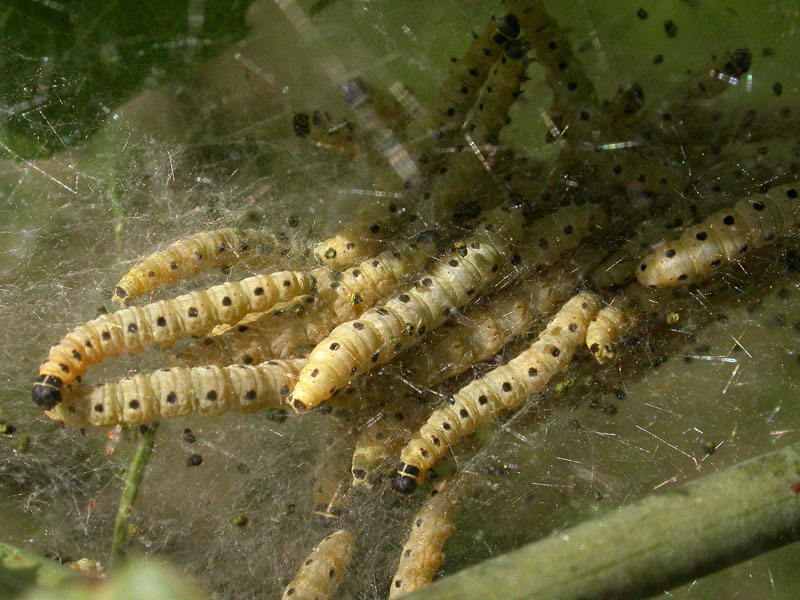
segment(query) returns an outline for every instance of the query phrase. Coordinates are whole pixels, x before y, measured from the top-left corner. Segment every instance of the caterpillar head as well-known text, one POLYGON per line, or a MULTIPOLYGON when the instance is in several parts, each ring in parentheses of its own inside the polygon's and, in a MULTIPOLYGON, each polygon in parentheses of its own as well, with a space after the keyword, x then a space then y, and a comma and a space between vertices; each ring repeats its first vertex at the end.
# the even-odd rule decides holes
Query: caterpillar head
POLYGON ((56 377, 48 375, 41 375, 37 377, 32 389, 32 399, 36 405, 46 410, 50 410, 56 407, 62 400, 61 393, 62 381, 56 377))

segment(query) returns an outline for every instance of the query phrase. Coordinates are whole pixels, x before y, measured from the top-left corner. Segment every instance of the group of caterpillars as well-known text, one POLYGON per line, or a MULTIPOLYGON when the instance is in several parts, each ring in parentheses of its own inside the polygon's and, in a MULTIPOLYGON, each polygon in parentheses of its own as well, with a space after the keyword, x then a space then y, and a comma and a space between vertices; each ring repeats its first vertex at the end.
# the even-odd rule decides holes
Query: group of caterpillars
MULTIPOLYGON (((601 364, 613 359, 616 343, 639 319, 625 301, 648 294, 648 289, 699 283, 756 249, 797 232, 800 220, 797 176, 775 173, 776 184, 745 195, 732 206, 705 215, 686 200, 684 188, 692 182, 679 168, 629 146, 609 142, 647 130, 653 149, 661 138, 664 112, 679 112, 720 94, 751 67, 750 51, 741 48, 713 59, 711 66, 686 78, 685 93, 648 113, 643 87, 634 84, 603 104, 563 32, 539 0, 506 0, 509 15, 491 21, 458 61, 429 110, 406 111, 397 100, 373 90, 374 111, 398 132, 422 179, 402 181, 390 168, 374 184, 388 191, 332 237, 315 245, 316 268, 255 276, 140 307, 130 306, 77 327, 52 348, 33 385, 33 399, 52 419, 71 425, 108 427, 196 413, 210 415, 290 406, 299 414, 325 403, 346 405, 353 380, 390 361, 398 361, 419 390, 437 386, 487 359, 549 318, 536 337, 517 356, 445 394, 446 400, 432 409, 412 399, 403 426, 392 430, 382 418, 366 415, 354 449, 351 473, 355 484, 367 484, 389 454, 400 451, 392 488, 410 495, 457 442, 503 411, 515 410, 567 366, 582 344, 601 364), (494 155, 501 173, 504 157, 499 138, 534 54, 545 71, 545 81, 553 92, 550 141, 563 144, 556 174, 534 181, 518 179, 513 172, 495 179, 489 193, 476 198, 469 190, 492 168, 486 156, 494 155), (86 390, 79 380, 89 367, 111 356, 142 351, 154 344, 169 346, 185 335, 203 338, 177 359, 180 365, 86 390), (419 213, 467 225, 469 232, 419 231, 419 213), (623 207, 609 199, 620 193, 635 194, 645 202, 623 207), (616 248, 598 252, 592 240, 619 240, 616 248), (649 214, 660 198, 669 208, 653 217, 649 214), (563 172, 577 185, 571 192, 563 186, 563 172), (645 220, 633 237, 626 232, 645 220)), ((137 264, 116 286, 113 299, 123 304, 165 285, 208 269, 246 263, 271 239, 269 233, 221 228, 183 239, 137 264)), ((441 547, 452 532, 452 510, 474 486, 455 475, 438 483, 416 518, 390 589, 391 598, 428 583, 442 561, 441 547)), ((286 590, 283 598, 326 598, 333 594, 354 551, 355 536, 343 528, 322 541, 286 590)), ((355 154, 369 152, 369 134, 320 112, 294 116, 294 132, 324 147, 355 154)), ((317 512, 330 521, 340 520, 342 512, 321 498, 317 512)))

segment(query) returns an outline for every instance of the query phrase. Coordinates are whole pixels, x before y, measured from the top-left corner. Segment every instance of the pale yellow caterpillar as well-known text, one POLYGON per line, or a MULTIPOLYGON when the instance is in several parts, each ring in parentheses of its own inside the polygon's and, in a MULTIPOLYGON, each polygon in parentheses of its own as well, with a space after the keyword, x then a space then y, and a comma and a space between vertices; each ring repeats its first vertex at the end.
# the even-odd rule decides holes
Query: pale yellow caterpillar
POLYGON ((392 484, 395 490, 403 495, 412 494, 429 469, 461 438, 474 432, 479 424, 491 421, 502 411, 515 409, 530 395, 543 389, 551 378, 569 363, 576 348, 584 342, 587 328, 599 305, 599 298, 590 292, 580 292, 564 305, 530 347, 506 364, 473 381, 455 393, 451 404, 435 411, 401 453, 401 461, 392 484))
POLYGON ((322 540, 306 559, 294 579, 285 589, 282 600, 328 600, 337 590, 341 582, 343 574, 351 559, 355 544, 355 538, 348 530, 340 529, 322 540))
POLYGON ((352 481, 354 485, 368 485, 376 472, 382 465, 386 458, 401 448, 429 410, 426 403, 427 397, 422 394, 402 394, 397 398, 393 396, 390 403, 376 416, 368 420, 361 429, 353 450, 351 464, 352 481))
POLYGON ((398 286, 417 274, 436 251, 438 237, 431 232, 424 232, 408 243, 397 246, 340 273, 333 273, 325 268, 316 269, 311 272, 318 280, 318 290, 316 295, 268 313, 251 323, 239 325, 219 336, 202 341, 193 349, 182 356, 182 364, 208 364, 257 363, 275 357, 287 357, 303 346, 315 345, 340 323, 357 317, 398 286))
POLYGON ((791 184, 774 187, 763 194, 752 194, 731 208, 717 211, 702 223, 688 229, 678 238, 659 246, 643 259, 636 271, 637 277, 641 284, 652 287, 675 286, 693 283, 706 278, 728 263, 739 260, 750 250, 767 245, 777 238, 797 232, 800 207, 797 182, 791 184))
POLYGON ((412 122, 409 126, 409 139, 414 140, 427 135, 431 130, 435 139, 441 140, 459 130, 468 112, 473 106, 492 66, 499 60, 505 45, 519 35, 520 29, 518 20, 513 14, 509 14, 498 20, 493 17, 483 33, 475 36, 462 59, 451 59, 452 64, 449 76, 441 85, 439 96, 434 101, 430 113, 430 122, 412 122))
POLYGON ((308 360, 299 358, 290 360, 273 360, 257 365, 236 365, 224 368, 210 367, 161 369, 148 374, 140 374, 97 387, 88 394, 81 394, 81 386, 64 394, 62 401, 44 414, 55 421, 78 427, 112 427, 123 424, 144 424, 159 418, 178 418, 194 413, 207 416, 216 416, 227 412, 250 413, 267 408, 278 408, 285 405, 285 400, 294 385, 298 373, 308 360))
POLYGON ((621 307, 612 305, 602 307, 589 324, 586 334, 586 344, 592 354, 600 364, 604 364, 613 357, 615 353, 614 346, 629 324, 629 318, 621 307))
POLYGON ((461 499, 468 491, 464 483, 455 481, 453 474, 435 484, 428 498, 414 518, 409 536, 402 549, 399 564, 392 581, 388 598, 396 598, 414 591, 431 583, 437 571, 444 561, 443 545, 457 531, 453 521, 459 508, 461 499))
POLYGON ((312 484, 312 523, 318 527, 330 527, 343 515, 350 502, 351 478, 346 459, 352 454, 354 448, 353 431, 346 421, 330 416, 322 426, 322 430, 316 430, 318 461, 314 469, 312 484))
MULTIPOLYGON (((338 326, 314 348, 292 394, 291 403, 297 412, 312 408, 346 385, 352 378, 392 359, 401 351, 419 343, 422 335, 439 327, 450 317, 452 312, 498 281, 501 274, 507 274, 499 268, 507 262, 514 266, 521 266, 521 257, 513 255, 512 249, 526 235, 532 249, 527 268, 552 264, 562 253, 576 247, 601 220, 601 212, 593 205, 567 206, 525 229, 527 202, 516 197, 491 212, 473 235, 455 245, 456 251, 442 258, 430 269, 419 276, 418 282, 382 305, 368 311, 357 319, 338 326)), ((513 280, 515 274, 507 273, 508 280, 513 280)))
MULTIPOLYGON (((426 388, 458 375, 479 362, 489 359, 509 342, 527 332, 539 318, 552 312, 572 293, 576 284, 590 269, 596 258, 591 255, 594 249, 585 249, 573 257, 579 268, 573 268, 567 263, 551 268, 540 276, 496 297, 491 297, 486 304, 469 308, 455 323, 442 326, 424 344, 420 351, 412 353, 402 362, 403 370, 411 375, 415 386, 426 388)), ((421 423, 426 407, 424 396, 403 395, 377 417, 362 428, 353 453, 352 470, 354 485, 366 484, 372 474, 390 454, 402 447, 421 423)))
POLYGON ((208 269, 227 266, 237 263, 254 254, 282 253, 284 246, 287 253, 291 250, 291 245, 280 241, 277 236, 253 230, 225 228, 217 230, 202 232, 178 241, 143 260, 126 273, 116 286, 112 299, 121 304, 126 304, 136 297, 155 288, 188 278, 208 269))
POLYGON ((315 277, 303 272, 287 271, 247 278, 238 282, 229 282, 201 291, 196 291, 171 300, 160 301, 141 307, 131 307, 109 314, 105 314, 76 328, 50 349, 49 355, 41 365, 32 392, 33 401, 42 408, 51 409, 60 401, 60 390, 72 382, 89 368, 105 359, 127 352, 140 352, 155 343, 166 347, 186 335, 204 335, 221 323, 235 323, 250 312, 265 311, 276 304, 313 291, 316 285, 315 277))

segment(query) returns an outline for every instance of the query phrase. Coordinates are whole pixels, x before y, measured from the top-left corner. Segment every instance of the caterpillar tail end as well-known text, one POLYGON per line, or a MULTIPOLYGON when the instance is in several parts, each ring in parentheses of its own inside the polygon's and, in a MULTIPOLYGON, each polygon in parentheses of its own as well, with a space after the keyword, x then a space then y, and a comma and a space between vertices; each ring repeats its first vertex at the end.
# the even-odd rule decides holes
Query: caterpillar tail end
POLYGON ((405 496, 411 495, 416 491, 420 474, 420 468, 404 463, 399 463, 397 473, 392 482, 393 489, 398 493, 405 496))
POLYGON ((37 377, 32 389, 32 398, 35 404, 45 410, 51 410, 62 400, 61 391, 62 381, 55 377, 47 375, 41 375, 37 377))

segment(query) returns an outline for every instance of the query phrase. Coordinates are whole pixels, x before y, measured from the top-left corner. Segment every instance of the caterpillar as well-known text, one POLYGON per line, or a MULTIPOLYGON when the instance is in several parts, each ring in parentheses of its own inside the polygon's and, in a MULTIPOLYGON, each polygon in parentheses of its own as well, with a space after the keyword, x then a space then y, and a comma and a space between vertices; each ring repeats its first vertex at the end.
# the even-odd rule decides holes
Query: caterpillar
POLYGON ((453 521, 460 505, 460 499, 470 490, 463 481, 455 481, 454 475, 450 475, 435 484, 424 504, 414 518, 409 536, 402 549, 399 564, 392 581, 388 598, 396 598, 430 584, 445 558, 442 549, 445 543, 457 530, 453 521))
POLYGON ((204 335, 221 323, 235 323, 250 312, 263 311, 276 304, 314 291, 316 282, 313 276, 303 272, 287 271, 247 278, 238 282, 229 282, 201 291, 197 291, 169 300, 161 301, 141 307, 131 307, 109 314, 105 314, 76 328, 50 349, 49 355, 41 365, 31 393, 34 403, 46 409, 51 409, 61 400, 60 390, 81 375, 91 366, 99 363, 106 358, 116 356, 124 352, 141 352, 152 344, 169 345, 185 335, 204 335))
POLYGON ((161 369, 148 374, 140 374, 97 387, 87 395, 70 390, 56 406, 45 413, 52 420, 76 427, 112 427, 123 424, 134 425, 148 423, 158 418, 178 418, 194 413, 209 416, 216 416, 228 412, 250 413, 267 408, 277 408, 283 406, 300 370, 308 361, 303 358, 288 360, 273 360, 257 365, 236 365, 224 368, 210 367, 161 369))
POLYGON ((355 320, 339 325, 311 351, 309 364, 302 371, 290 401, 296 412, 314 407, 348 383, 352 378, 392 359, 402 350, 417 344, 425 333, 434 330, 446 321, 454 310, 463 306, 474 296, 498 281, 501 274, 500 266, 508 259, 513 267, 521 264, 521 257, 512 255, 512 249, 524 235, 534 241, 529 267, 552 264, 560 254, 577 246, 601 219, 599 211, 593 205, 567 206, 538 221, 525 230, 527 204, 524 199, 511 197, 506 204, 491 211, 476 233, 455 245, 456 251, 444 257, 429 270, 419 275, 418 282, 379 307, 371 309, 355 320))
POLYGON ((432 182, 422 194, 422 200, 434 199, 435 206, 434 211, 438 218, 450 218, 456 200, 463 200, 469 193, 475 178, 486 169, 486 160, 479 154, 486 145, 499 145, 498 133, 508 121, 508 111, 520 94, 519 86, 529 61, 524 58, 530 46, 524 39, 520 38, 508 43, 500 61, 490 77, 480 102, 476 106, 475 113, 465 129, 469 134, 470 144, 468 148, 457 146, 444 165, 434 172, 432 182))
POLYGON ((348 493, 351 489, 350 474, 347 463, 347 457, 353 453, 354 445, 352 427, 345 420, 329 417, 322 426, 322 431, 316 431, 319 462, 315 465, 312 483, 312 521, 315 526, 328 528, 341 518, 349 503, 350 497, 348 493))
POLYGON ((402 447, 425 413, 427 396, 417 394, 401 394, 399 398, 392 398, 391 404, 380 411, 378 415, 367 421, 361 429, 352 453, 351 470, 353 485, 368 485, 373 475, 386 458, 402 447))
POLYGON ((355 537, 347 529, 341 529, 326 537, 308 556, 299 570, 295 578, 286 586, 282 600, 327 600, 335 593, 341 582, 345 570, 350 562, 355 545, 355 537))
POLYGON ((591 125, 597 116, 596 93, 594 86, 580 62, 574 55, 569 41, 559 27, 557 22, 548 14, 541 0, 504 0, 505 7, 518 16, 522 29, 533 46, 539 61, 545 70, 545 82, 553 91, 553 114, 551 118, 562 132, 570 129, 576 139, 587 139, 591 125))
POLYGON ((615 356, 614 346, 629 324, 629 317, 621 307, 609 305, 600 309, 588 325, 586 336, 586 345, 599 364, 603 364, 615 356))
POLYGON ((319 147, 331 149, 351 157, 365 153, 368 147, 352 123, 345 119, 337 123, 330 115, 315 110, 311 115, 301 112, 294 115, 292 124, 295 134, 299 137, 307 139, 319 147))
POLYGON ((367 260, 344 272, 334 273, 324 267, 312 271, 318 282, 317 295, 263 315, 253 322, 239 325, 220 336, 208 338, 181 356, 182 364, 195 364, 201 360, 206 364, 257 363, 273 357, 288 357, 299 347, 318 344, 338 323, 355 318, 391 292, 398 284, 406 282, 419 271, 436 251, 439 236, 432 232, 424 232, 409 242, 395 247, 367 260))
POLYGON ((550 313, 570 295, 580 277, 579 273, 571 273, 568 268, 554 267, 541 275, 497 297, 491 297, 485 306, 477 306, 466 311, 464 315, 452 324, 447 324, 432 334, 425 344, 424 350, 409 357, 403 361, 403 368, 412 374, 416 385, 423 387, 429 387, 460 374, 476 363, 489 359, 510 341, 529 330, 537 319, 550 313))
POLYGON ((208 269, 228 266, 241 261, 254 254, 268 254, 274 251, 283 255, 294 251, 290 243, 277 235, 246 229, 223 228, 218 230, 205 231, 180 240, 160 251, 153 254, 137 264, 125 274, 115 287, 112 300, 122 305, 126 305, 134 298, 155 288, 188 278, 208 269))
POLYGON ((473 433, 479 424, 491 421, 500 411, 516 409, 528 396, 543 389, 549 380, 569 363, 576 348, 584 342, 588 325, 598 309, 599 299, 595 294, 583 291, 577 294, 562 307, 531 346, 506 364, 473 381, 455 393, 449 405, 434 411, 412 440, 402 450, 396 476, 393 480, 393 489, 404 496, 413 493, 425 474, 460 438, 473 433))
POLYGON ((753 194, 738 202, 735 206, 715 212, 701 224, 689 228, 678 238, 660 245, 643 259, 636 271, 638 282, 650 287, 674 286, 694 283, 704 279, 729 262, 739 260, 751 249, 763 247, 779 237, 797 231, 799 206, 797 182, 790 184, 773 187, 763 194, 753 194))
POLYGON ((473 106, 492 66, 499 60, 506 44, 517 37, 520 32, 519 22, 514 14, 508 14, 498 20, 493 17, 481 35, 473 35, 473 40, 461 60, 453 58, 450 74, 442 84, 440 93, 434 101, 429 114, 430 122, 411 122, 408 129, 409 139, 413 140, 424 137, 432 131, 435 139, 441 140, 459 130, 468 112, 473 106))

